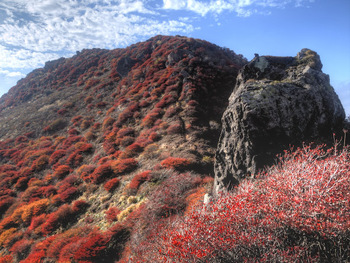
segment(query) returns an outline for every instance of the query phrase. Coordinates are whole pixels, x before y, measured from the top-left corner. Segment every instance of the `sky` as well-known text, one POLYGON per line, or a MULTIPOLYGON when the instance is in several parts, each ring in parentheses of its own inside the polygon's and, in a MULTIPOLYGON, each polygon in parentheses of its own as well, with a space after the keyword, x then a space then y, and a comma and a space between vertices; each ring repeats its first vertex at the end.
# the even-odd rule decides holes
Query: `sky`
POLYGON ((330 75, 331 82, 342 102, 348 116, 350 112, 350 0, 142 0, 0 0, 0 96, 8 91, 16 82, 34 69, 42 67, 46 61, 72 56, 78 51, 88 48, 103 48, 110 49, 126 47, 131 44, 146 40, 156 35, 179 35, 202 39, 227 48, 250 59, 254 58, 254 53, 261 55, 294 56, 303 48, 309 48, 317 52, 321 57, 324 72, 330 75))

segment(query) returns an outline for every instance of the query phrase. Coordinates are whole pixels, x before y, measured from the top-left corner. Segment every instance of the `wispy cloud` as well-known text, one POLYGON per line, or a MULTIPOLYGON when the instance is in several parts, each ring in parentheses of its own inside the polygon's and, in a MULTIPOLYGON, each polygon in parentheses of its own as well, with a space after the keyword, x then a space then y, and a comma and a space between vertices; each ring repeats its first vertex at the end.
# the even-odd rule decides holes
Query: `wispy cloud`
POLYGON ((257 8, 278 7, 284 7, 288 5, 303 5, 313 0, 39 0, 0 0, 0 69, 3 75, 11 72, 22 72, 42 66, 44 62, 64 56, 69 56, 82 49, 98 47, 110 49, 125 46, 134 42, 159 34, 187 34, 198 29, 193 23, 202 17, 212 15, 217 18, 222 12, 232 12, 239 16, 249 16, 256 12, 257 8), (178 16, 169 14, 177 11, 189 11, 190 14, 183 12, 178 16), (4 74, 5 70, 10 72, 4 74))
POLYGON ((2 0, 0 4, 0 10, 4 11, 5 18, 0 27, 0 68, 12 67, 17 68, 29 68, 36 67, 48 60, 60 57, 85 48, 99 47, 104 48, 113 48, 127 45, 142 37, 148 37, 158 34, 170 34, 174 32, 188 33, 195 29, 192 25, 179 20, 160 20, 158 11, 145 6, 145 1, 137 0, 46 0, 39 1, 34 0, 2 0))
POLYGON ((184 10, 193 12, 198 14, 202 16, 206 16, 208 14, 218 15, 224 11, 235 12, 238 16, 242 16, 246 17, 261 11, 260 8, 283 8, 289 5, 293 5, 297 7, 305 5, 310 2, 314 2, 314 0, 212 0, 208 1, 200 0, 163 0, 163 8, 169 10, 184 10))
POLYGON ((0 70, 0 74, 3 75, 5 75, 5 77, 13 78, 14 76, 14 78, 23 77, 26 75, 22 73, 17 71, 17 72, 10 71, 6 70, 0 70))

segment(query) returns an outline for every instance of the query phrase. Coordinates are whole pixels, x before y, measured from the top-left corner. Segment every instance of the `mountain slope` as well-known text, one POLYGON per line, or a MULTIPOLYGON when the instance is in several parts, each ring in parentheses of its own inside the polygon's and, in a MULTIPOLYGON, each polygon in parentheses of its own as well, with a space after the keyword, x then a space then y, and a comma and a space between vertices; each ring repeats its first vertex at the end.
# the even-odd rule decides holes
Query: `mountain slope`
POLYGON ((204 41, 182 37, 157 36, 147 41, 133 45, 125 49, 107 50, 84 50, 71 58, 48 62, 43 69, 33 71, 0 99, 0 216, 0 262, 68 262, 106 262, 123 261, 142 251, 141 243, 167 220, 177 214, 188 213, 199 199, 211 189, 213 160, 220 131, 220 118, 227 105, 227 100, 234 87, 238 70, 247 62, 242 56, 204 41))

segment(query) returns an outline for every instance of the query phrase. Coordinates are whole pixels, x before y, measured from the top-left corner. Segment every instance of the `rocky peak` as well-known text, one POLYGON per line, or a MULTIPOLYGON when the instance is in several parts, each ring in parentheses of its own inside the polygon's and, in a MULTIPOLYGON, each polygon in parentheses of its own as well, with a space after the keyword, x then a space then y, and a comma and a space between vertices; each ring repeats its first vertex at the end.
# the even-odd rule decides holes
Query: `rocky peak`
POLYGON ((242 179, 248 176, 252 176, 265 166, 271 164, 277 154, 293 145, 301 145, 302 142, 325 141, 332 138, 332 133, 340 129, 345 117, 344 110, 338 97, 330 84, 329 77, 321 71, 322 65, 319 55, 314 51, 307 49, 302 49, 296 57, 284 57, 262 56, 256 55, 254 59, 240 70, 234 90, 229 99, 229 105, 222 118, 222 130, 216 155, 214 192, 217 193, 235 185, 242 179))

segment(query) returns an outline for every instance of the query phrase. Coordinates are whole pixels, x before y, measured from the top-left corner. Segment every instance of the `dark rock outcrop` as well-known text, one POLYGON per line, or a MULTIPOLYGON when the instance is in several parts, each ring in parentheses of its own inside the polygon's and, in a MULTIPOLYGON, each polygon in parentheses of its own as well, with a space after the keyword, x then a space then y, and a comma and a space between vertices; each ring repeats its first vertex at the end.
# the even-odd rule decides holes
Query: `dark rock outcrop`
POLYGON ((292 145, 299 145, 303 142, 320 141, 331 139, 334 131, 341 129, 345 116, 344 110, 339 99, 330 84, 329 76, 321 72, 322 65, 319 55, 315 52, 305 48, 295 57, 276 57, 256 55, 254 59, 240 70, 236 86, 229 100, 229 105, 222 118, 223 125, 216 155, 214 193, 231 188, 244 178, 256 174, 258 170, 272 163, 276 155, 292 145))

